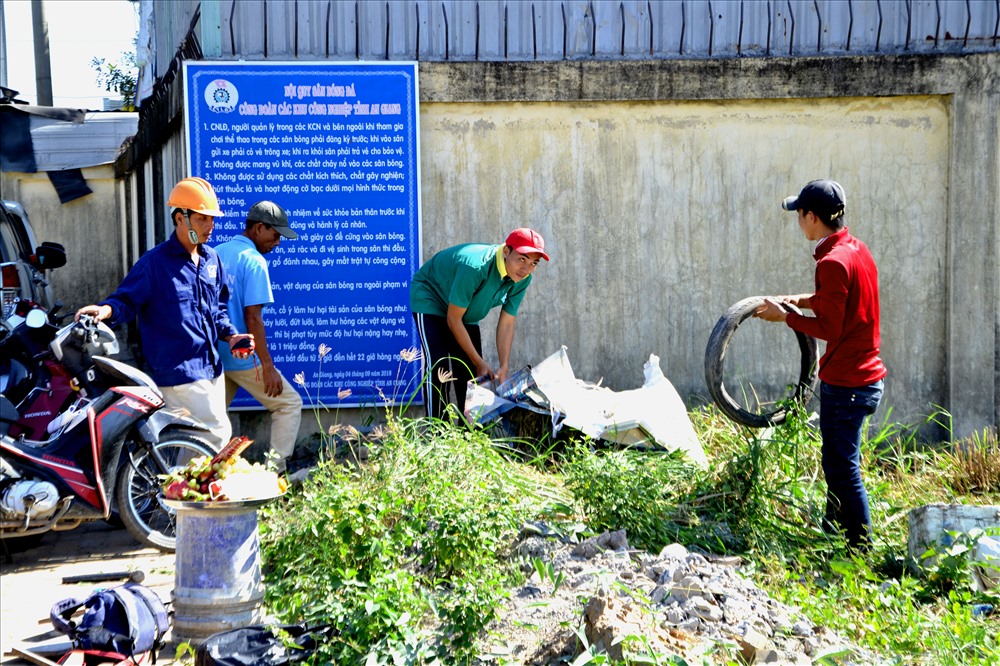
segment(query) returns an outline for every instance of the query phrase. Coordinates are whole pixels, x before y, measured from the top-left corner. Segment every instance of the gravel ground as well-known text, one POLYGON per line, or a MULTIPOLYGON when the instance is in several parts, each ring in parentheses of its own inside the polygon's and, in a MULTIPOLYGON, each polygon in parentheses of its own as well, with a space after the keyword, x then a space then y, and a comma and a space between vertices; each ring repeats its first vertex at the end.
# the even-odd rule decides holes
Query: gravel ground
MULTIPOLYGON (((527 581, 513 591, 480 643, 483 664, 536 666, 569 663, 589 645, 619 657, 630 642, 624 636, 643 636, 653 652, 683 656, 690 664, 723 663, 720 655, 744 655, 744 659, 773 664, 810 664, 820 654, 841 650, 847 653, 838 662, 845 665, 877 664, 880 660, 803 617, 796 610, 777 603, 739 574, 739 560, 692 553, 677 543, 656 554, 630 549, 624 532, 609 533, 575 544, 544 537, 545 526, 534 526, 517 545, 516 552, 523 560, 527 581)), ((144 583, 168 602, 173 588, 174 556, 138 546, 125 531, 98 522, 67 532, 46 535, 38 545, 13 553, 0 566, 0 643, 3 666, 30 663, 7 654, 16 643, 54 636, 47 618, 51 605, 64 598, 85 596, 94 589, 118 583, 63 584, 66 576, 136 570, 145 572, 144 583)), ((172 665, 175 647, 169 640, 156 663, 172 665)))
POLYGON ((647 649, 662 655, 676 654, 692 664, 724 663, 724 655, 741 656, 746 663, 811 664, 820 654, 842 653, 837 662, 846 665, 877 664, 879 659, 824 628, 816 626, 794 609, 780 604, 739 574, 739 560, 694 554, 679 544, 670 545, 657 554, 629 549, 625 532, 611 532, 575 545, 550 538, 530 535, 521 541, 516 551, 525 559, 526 584, 514 590, 482 642, 483 663, 536 665, 570 663, 590 645, 620 658, 629 641, 621 642, 628 635, 644 637, 648 646, 636 645, 634 656, 647 649))

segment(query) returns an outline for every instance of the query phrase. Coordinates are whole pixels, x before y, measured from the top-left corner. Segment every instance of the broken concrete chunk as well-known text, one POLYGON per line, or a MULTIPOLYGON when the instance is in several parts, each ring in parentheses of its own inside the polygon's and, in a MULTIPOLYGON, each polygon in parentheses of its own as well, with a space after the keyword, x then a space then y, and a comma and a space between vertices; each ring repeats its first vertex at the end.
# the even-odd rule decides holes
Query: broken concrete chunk
POLYGON ((699 577, 687 576, 675 585, 671 593, 671 598, 675 599, 681 602, 686 601, 693 597, 699 597, 704 595, 705 589, 699 577))
POLYGON ((692 597, 686 606, 686 610, 692 615, 694 615, 707 622, 718 622, 722 620, 724 615, 720 608, 702 597, 692 597))
POLYGON ((758 654, 773 647, 769 638, 753 629, 748 627, 744 636, 736 636, 736 641, 740 648, 743 662, 747 664, 751 664, 755 663, 758 654))
POLYGON ((581 557, 589 559, 607 551, 624 551, 629 549, 628 541, 624 529, 611 532, 606 532, 598 536, 589 538, 578 544, 573 549, 572 554, 577 557, 581 557))
POLYGON ((813 626, 809 623, 803 620, 801 620, 794 623, 791 629, 792 635, 803 637, 808 637, 814 635, 813 626))
POLYGON ((658 556, 659 560, 668 559, 674 559, 682 561, 688 556, 689 552, 687 548, 681 544, 677 543, 673 543, 666 546, 661 550, 658 556))

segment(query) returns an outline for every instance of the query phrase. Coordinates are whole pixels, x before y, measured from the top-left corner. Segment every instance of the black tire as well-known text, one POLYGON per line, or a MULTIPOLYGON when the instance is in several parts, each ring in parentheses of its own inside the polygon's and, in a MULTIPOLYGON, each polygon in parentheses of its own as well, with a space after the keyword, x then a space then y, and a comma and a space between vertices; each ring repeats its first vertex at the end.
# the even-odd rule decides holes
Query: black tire
MULTIPOLYGON (((742 322, 751 317, 759 306, 763 304, 765 298, 757 296, 744 299, 731 306, 719 320, 711 333, 706 351, 705 364, 705 374, 709 392, 720 410, 735 422, 754 428, 762 428, 783 423, 789 414, 787 408, 781 407, 771 412, 755 413, 741 407, 727 392, 723 378, 725 353, 736 330, 742 322)), ((793 396, 795 401, 804 404, 816 390, 819 352, 817 339, 795 331, 801 354, 800 374, 793 396)), ((799 313, 798 309, 785 303, 785 308, 791 312, 799 313)))
POLYGON ((173 432, 163 434, 160 442, 154 445, 169 468, 161 471, 150 452, 140 452, 134 462, 126 462, 117 480, 115 495, 119 515, 126 528, 140 543, 171 553, 176 549, 176 528, 173 509, 166 507, 161 500, 161 475, 185 465, 193 458, 205 455, 212 457, 215 453, 208 444, 190 435, 173 432))

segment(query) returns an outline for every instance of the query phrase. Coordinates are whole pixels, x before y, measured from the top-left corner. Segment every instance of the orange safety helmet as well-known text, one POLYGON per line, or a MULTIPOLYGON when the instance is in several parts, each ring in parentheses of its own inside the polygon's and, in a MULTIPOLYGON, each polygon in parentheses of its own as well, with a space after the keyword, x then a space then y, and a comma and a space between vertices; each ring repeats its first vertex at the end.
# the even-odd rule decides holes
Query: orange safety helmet
POLYGON ((217 217, 225 216, 220 209, 218 198, 213 188, 209 182, 201 178, 195 177, 187 177, 178 182, 170 193, 167 204, 172 207, 188 210, 208 216, 217 217))

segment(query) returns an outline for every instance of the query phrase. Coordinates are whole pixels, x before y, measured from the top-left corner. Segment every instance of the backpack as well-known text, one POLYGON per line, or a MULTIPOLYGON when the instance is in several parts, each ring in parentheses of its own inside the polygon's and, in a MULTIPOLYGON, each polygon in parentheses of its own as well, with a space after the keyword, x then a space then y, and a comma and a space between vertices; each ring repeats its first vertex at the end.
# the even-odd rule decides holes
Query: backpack
POLYGON ((98 590, 82 601, 76 598, 65 599, 55 604, 50 611, 50 619, 57 630, 70 636, 77 648, 85 650, 113 651, 131 658, 149 651, 155 664, 156 653, 163 645, 163 638, 170 626, 165 606, 155 592, 137 583, 128 583, 117 587, 98 590), (86 609, 78 623, 70 619, 80 606, 86 609))

